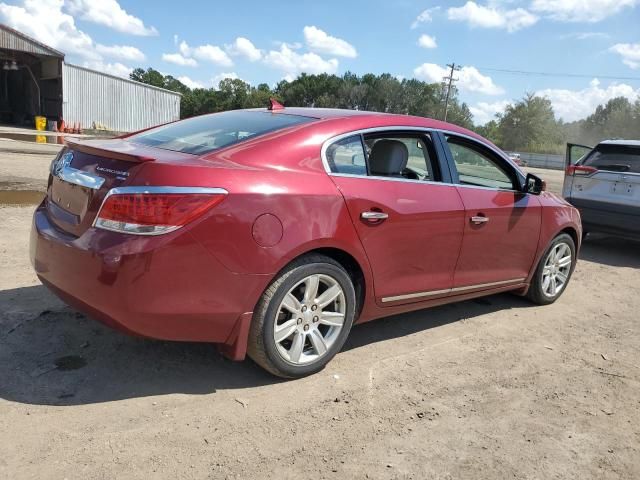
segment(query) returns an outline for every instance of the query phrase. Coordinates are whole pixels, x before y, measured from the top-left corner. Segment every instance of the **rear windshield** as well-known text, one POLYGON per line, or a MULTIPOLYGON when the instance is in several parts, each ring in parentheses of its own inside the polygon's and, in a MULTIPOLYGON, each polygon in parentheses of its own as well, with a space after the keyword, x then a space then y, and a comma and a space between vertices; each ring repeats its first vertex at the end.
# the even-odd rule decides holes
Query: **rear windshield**
POLYGON ((163 126, 129 137, 129 141, 136 143, 168 150, 198 155, 207 153, 256 136, 315 120, 314 118, 288 114, 253 111, 229 111, 216 114, 196 117, 163 126))
POLYGON ((640 173, 640 147, 636 147, 616 145, 598 145, 584 160, 582 165, 589 166, 602 170, 621 172, 640 173))

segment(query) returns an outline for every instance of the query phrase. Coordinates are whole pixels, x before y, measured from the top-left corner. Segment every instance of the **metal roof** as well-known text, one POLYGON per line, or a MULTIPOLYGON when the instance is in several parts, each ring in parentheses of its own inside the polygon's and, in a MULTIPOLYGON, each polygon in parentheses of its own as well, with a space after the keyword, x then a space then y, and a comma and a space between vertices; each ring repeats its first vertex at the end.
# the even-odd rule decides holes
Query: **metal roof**
POLYGON ((136 81, 129 78, 123 77, 118 76, 101 71, 65 62, 65 65, 74 69, 83 70, 90 73, 99 75, 105 77, 109 77, 116 80, 140 86, 149 89, 161 91, 172 95, 182 97, 182 93, 148 84, 136 81))
POLYGON ((54 49, 22 33, 15 30, 4 24, 0 24, 0 48, 2 49, 15 50, 35 54, 57 57, 63 59, 64 57, 64 53, 54 49))
POLYGON ((605 140, 601 142, 600 141, 600 145, 611 145, 628 146, 639 147, 640 145, 640 140, 633 140, 615 139, 611 139, 609 140, 605 140))

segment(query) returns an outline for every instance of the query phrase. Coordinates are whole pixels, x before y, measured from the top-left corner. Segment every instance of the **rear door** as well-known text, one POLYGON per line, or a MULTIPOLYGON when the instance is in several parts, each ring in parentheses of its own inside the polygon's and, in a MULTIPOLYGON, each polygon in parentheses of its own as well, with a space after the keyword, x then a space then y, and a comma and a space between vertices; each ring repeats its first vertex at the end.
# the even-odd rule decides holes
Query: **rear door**
POLYGON ((574 165, 568 167, 567 172, 571 187, 567 199, 580 210, 585 231, 609 231, 613 233, 617 231, 640 235, 640 142, 625 144, 613 141, 600 144, 574 165))
POLYGON ((521 179, 515 167, 487 146, 469 138, 452 135, 445 135, 448 151, 456 177, 457 189, 465 208, 464 237, 460 255, 455 272, 454 293, 461 293, 470 290, 520 283, 528 276, 536 255, 541 223, 541 206, 538 197, 522 192, 521 179))
POLYGON ((376 301, 382 305, 391 305, 421 301, 448 295, 453 283, 453 274, 460 249, 464 225, 464 207, 455 186, 440 182, 444 175, 449 175, 447 171, 443 172, 436 154, 438 146, 427 132, 405 132, 382 131, 366 135, 351 135, 330 145, 325 152, 325 158, 332 178, 343 194, 353 222, 373 270, 376 301), (408 157, 406 167, 396 172, 370 174, 370 153, 380 141, 389 143, 400 142, 406 146, 408 157))

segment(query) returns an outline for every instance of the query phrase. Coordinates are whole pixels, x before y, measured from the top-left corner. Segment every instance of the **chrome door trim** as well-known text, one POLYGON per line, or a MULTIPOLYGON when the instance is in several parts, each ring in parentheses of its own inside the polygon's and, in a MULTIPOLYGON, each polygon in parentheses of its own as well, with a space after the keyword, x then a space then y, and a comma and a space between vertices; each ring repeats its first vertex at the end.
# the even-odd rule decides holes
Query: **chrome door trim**
POLYGON ((388 297, 383 297, 381 301, 384 303, 410 299, 417 298, 434 296, 439 295, 451 293, 451 289, 444 289, 442 290, 438 290, 419 292, 388 297))
POLYGON ((510 284, 516 284, 524 282, 527 278, 523 277, 514 279, 499 281, 473 285, 459 287, 455 287, 451 289, 452 293, 462 292, 475 289, 482 288, 505 285, 510 284))
POLYGON ((518 284, 523 282, 527 279, 523 277, 514 279, 478 284, 452 288, 448 289, 428 291, 418 292, 388 297, 383 297, 381 301, 384 303, 423 297, 429 297, 439 295, 455 293, 484 288, 513 284, 518 284))

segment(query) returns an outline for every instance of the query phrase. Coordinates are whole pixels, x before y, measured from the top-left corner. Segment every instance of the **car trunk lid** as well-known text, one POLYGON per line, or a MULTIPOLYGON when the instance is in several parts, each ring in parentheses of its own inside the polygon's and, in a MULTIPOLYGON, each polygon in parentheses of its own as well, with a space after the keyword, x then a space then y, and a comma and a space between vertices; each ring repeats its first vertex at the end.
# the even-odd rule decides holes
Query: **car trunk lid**
POLYGON ((151 162, 179 161, 193 158, 192 155, 175 152, 164 151, 160 149, 139 145, 123 139, 109 139, 111 140, 67 141, 65 147, 53 163, 49 178, 46 204, 50 219, 59 228, 69 234, 78 237, 92 226, 101 204, 110 189, 128 184, 142 165, 151 162))

